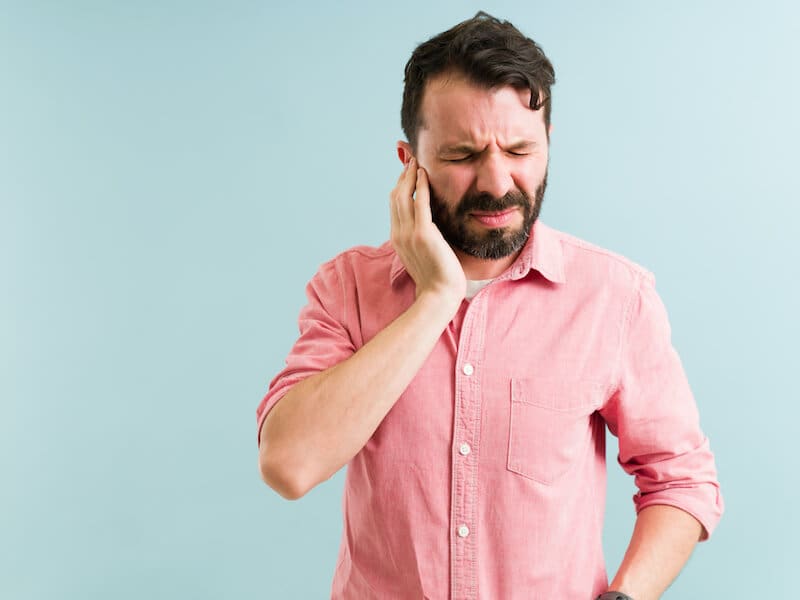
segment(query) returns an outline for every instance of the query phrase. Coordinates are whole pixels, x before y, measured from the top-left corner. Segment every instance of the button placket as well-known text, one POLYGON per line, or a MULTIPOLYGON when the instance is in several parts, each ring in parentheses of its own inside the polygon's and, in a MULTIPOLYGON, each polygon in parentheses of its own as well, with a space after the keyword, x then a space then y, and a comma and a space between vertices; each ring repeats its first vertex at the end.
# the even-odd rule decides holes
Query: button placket
POLYGON ((458 341, 455 365, 454 443, 452 461, 451 512, 451 597, 461 600, 476 600, 478 595, 477 570, 477 504, 478 500, 477 455, 472 456, 475 444, 479 444, 481 409, 481 392, 478 371, 483 357, 487 304, 487 300, 492 294, 483 293, 475 296, 466 311, 458 341))

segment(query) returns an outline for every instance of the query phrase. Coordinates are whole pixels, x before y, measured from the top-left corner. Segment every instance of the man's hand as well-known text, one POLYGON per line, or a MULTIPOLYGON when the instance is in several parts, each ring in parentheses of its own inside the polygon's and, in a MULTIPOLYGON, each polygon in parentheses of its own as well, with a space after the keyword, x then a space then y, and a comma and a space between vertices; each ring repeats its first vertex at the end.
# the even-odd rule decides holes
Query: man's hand
POLYGON ((391 243, 416 285, 416 298, 427 293, 443 297, 457 304, 464 298, 466 291, 466 277, 459 261, 452 249, 444 239, 438 228, 432 221, 427 173, 417 165, 416 159, 412 158, 401 175, 396 186, 390 196, 391 220, 391 243), (413 196, 416 189, 416 200, 413 196))

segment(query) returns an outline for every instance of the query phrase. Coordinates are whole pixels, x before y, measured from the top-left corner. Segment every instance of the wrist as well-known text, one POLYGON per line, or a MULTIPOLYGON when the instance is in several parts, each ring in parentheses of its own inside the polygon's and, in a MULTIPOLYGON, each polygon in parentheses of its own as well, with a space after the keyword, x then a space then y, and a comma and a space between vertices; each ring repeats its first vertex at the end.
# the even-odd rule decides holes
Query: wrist
POLYGON ((449 322, 458 310, 463 299, 463 294, 460 298, 457 294, 443 292, 423 291, 417 297, 415 302, 426 307, 425 309, 448 316, 447 321, 449 322))

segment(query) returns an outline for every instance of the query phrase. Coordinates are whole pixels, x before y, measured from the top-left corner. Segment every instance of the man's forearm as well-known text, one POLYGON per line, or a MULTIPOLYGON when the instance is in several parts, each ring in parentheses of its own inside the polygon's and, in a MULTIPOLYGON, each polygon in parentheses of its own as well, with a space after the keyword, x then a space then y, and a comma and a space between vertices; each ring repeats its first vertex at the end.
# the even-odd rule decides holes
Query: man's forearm
POLYGON ((459 306, 436 296, 423 295, 404 313, 344 362, 299 382, 277 403, 268 416, 260 433, 260 460, 262 476, 269 485, 286 497, 296 499, 332 475, 352 458, 366 443, 422 365, 459 306))
POLYGON ((609 590, 622 592, 637 600, 658 600, 683 567, 691 554, 703 531, 703 526, 690 514, 680 509, 666 505, 651 505, 641 510, 638 515, 631 540, 619 570, 609 586, 609 590))

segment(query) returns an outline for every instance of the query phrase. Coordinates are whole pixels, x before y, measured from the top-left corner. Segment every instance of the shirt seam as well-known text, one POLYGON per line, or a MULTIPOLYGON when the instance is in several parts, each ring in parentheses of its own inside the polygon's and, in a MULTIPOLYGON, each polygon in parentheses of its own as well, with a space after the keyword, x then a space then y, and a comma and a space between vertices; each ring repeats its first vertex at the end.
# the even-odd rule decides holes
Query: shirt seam
POLYGON ((342 257, 354 253, 366 258, 381 258, 391 254, 395 251, 392 247, 384 248, 381 246, 377 247, 359 246, 355 246, 343 251, 339 256, 342 257))
POLYGON ((352 333, 347 321, 347 296, 344 281, 344 273, 342 272, 341 261, 335 261, 334 265, 342 299, 341 306, 341 318, 340 323, 348 333, 351 343, 355 346, 352 333))
POLYGON ((626 304, 622 317, 622 321, 620 331, 620 340, 617 355, 615 361, 614 376, 612 380, 614 382, 612 386, 616 392, 622 387, 622 358, 627 347, 628 338, 630 334, 632 320, 633 306, 636 299, 640 294, 642 283, 645 277, 645 271, 637 273, 629 300, 626 304))
POLYGON ((607 257, 624 266, 636 276, 640 276, 650 274, 650 270, 626 257, 610 250, 602 248, 579 239, 560 232, 559 239, 562 243, 567 243, 577 248, 607 257))

